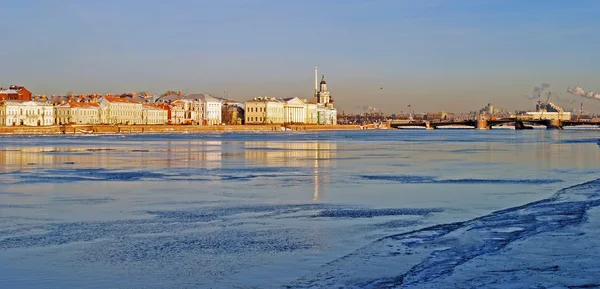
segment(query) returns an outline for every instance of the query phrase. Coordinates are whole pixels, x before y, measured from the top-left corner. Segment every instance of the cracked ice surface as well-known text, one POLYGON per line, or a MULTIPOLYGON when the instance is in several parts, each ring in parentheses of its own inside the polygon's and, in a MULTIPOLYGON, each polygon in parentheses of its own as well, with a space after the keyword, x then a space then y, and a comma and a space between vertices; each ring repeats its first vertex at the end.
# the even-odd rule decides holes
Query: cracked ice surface
POLYGON ((443 288, 451 287, 470 288, 521 288, 533 286, 537 288, 593 288, 600 287, 600 233, 598 221, 600 213, 600 179, 561 190, 551 197, 524 205, 499 211, 469 221, 438 225, 411 232, 385 237, 350 254, 327 264, 316 273, 305 277, 289 287, 308 288, 443 288))

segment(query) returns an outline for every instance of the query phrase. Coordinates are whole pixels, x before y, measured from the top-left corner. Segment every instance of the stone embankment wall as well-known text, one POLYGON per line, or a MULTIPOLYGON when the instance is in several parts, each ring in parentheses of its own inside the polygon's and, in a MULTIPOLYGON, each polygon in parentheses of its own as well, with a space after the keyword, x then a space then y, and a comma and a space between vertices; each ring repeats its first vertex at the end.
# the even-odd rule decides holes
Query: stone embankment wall
POLYGON ((213 132, 249 132, 253 131, 268 132, 278 132, 286 130, 301 131, 324 130, 359 130, 361 126, 351 125, 291 125, 287 126, 275 125, 230 125, 208 126, 176 125, 72 125, 68 126, 58 126, 36 127, 18 126, 0 127, 0 134, 63 134, 96 133, 100 134, 105 133, 190 133, 213 132))

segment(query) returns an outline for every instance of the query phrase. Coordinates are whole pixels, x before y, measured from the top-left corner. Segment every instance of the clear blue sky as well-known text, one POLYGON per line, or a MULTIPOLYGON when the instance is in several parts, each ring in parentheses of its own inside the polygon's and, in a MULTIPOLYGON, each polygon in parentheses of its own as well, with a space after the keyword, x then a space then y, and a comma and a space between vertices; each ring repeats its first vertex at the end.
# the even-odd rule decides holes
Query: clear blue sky
MULTIPOLYGON (((533 108, 534 101, 526 98, 535 86, 547 81, 555 93, 562 93, 564 99, 577 100, 577 105, 555 100, 557 104, 567 107, 578 106, 580 99, 565 93, 568 86, 581 86, 588 90, 600 90, 600 1, 590 0, 340 0, 221 0, 217 1, 185 0, 160 1, 156 0, 2 0, 0 4, 3 18, 0 30, 3 40, 0 49, 0 85, 22 84, 41 94, 148 91, 158 93, 171 89, 222 95, 228 89, 230 97, 243 100, 259 95, 312 97, 314 64, 327 76, 329 87, 338 106, 351 112, 356 106, 369 105, 393 112, 404 110, 409 103, 418 111, 468 111, 483 107, 488 101, 511 110, 533 108)), ((588 109, 600 112, 600 101, 584 100, 588 109)))

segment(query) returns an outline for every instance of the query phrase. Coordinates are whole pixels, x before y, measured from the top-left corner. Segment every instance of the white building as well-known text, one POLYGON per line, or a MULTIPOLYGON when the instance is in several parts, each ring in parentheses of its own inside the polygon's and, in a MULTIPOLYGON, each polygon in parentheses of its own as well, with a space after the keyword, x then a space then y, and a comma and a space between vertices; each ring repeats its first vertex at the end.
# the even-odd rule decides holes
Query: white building
POLYGON ((198 102, 200 106, 198 110, 200 120, 198 124, 207 125, 220 125, 222 122, 222 110, 223 100, 217 98, 205 93, 200 94, 189 94, 183 95, 178 97, 178 100, 190 100, 198 102))
POLYGON ((294 97, 288 98, 283 99, 284 103, 284 122, 287 123, 303 124, 306 123, 306 118, 307 112, 306 102, 298 97, 294 97))
POLYGON ((321 80, 320 85, 317 92, 317 67, 315 67, 315 98, 311 102, 317 104, 317 116, 318 124, 335 125, 337 124, 337 111, 334 107, 332 98, 327 88, 327 83, 323 74, 321 80))
POLYGON ((54 124, 54 109, 51 103, 44 102, 17 100, 4 100, 0 102, 0 126, 48 126, 54 124))
POLYGON ((173 124, 203 124, 204 116, 204 105, 199 100, 189 99, 178 99, 171 102, 171 117, 170 122, 173 124))
POLYGON ((98 103, 71 102, 69 103, 62 104, 54 107, 55 113, 55 123, 60 125, 67 124, 100 124, 100 107, 98 103))
POLYGON ((203 124, 208 125, 220 125, 222 122, 222 107, 223 101, 207 94, 203 94, 197 99, 203 104, 204 122, 203 124))
POLYGON ((318 114, 318 105, 315 103, 308 102, 304 101, 306 102, 306 112, 305 123, 308 124, 317 124, 319 123, 318 114))
POLYGON ((245 124, 283 124, 285 120, 284 115, 285 102, 281 99, 269 97, 255 97, 253 100, 245 102, 245 124))
POLYGON ((526 118, 524 119, 533 120, 556 120, 567 121, 571 120, 571 112, 543 112, 538 111, 534 112, 526 112, 526 118))

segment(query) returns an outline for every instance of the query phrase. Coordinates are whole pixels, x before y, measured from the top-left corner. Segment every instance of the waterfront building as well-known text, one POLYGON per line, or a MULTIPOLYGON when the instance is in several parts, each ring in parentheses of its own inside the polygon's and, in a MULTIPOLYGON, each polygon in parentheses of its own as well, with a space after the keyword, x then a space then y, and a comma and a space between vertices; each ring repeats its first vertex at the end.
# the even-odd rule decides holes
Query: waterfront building
POLYGON ((54 124, 54 110, 51 103, 34 101, 16 100, 2 100, 0 103, 0 126, 48 126, 54 124))
POLYGON ((98 100, 100 107, 100 122, 108 124, 143 124, 142 115, 142 104, 128 99, 116 97, 103 97, 98 100))
POLYGON ((285 120, 284 117, 284 112, 285 102, 281 99, 270 97, 254 97, 253 100, 245 102, 245 124, 283 124, 285 120))
MULTIPOLYGON (((198 108, 196 104, 189 106, 191 110, 187 110, 187 115, 184 115, 183 119, 194 124, 211 125, 220 125, 222 122, 222 108, 223 100, 205 93, 199 94, 190 94, 182 95, 180 91, 177 95, 167 95, 157 99, 157 102, 166 103, 173 103, 179 100, 184 100, 197 102, 198 108), (192 115, 197 116, 198 117, 193 117, 192 115)), ((177 116, 174 110, 172 113, 172 118, 175 121, 180 121, 181 109, 177 107, 177 116)))
POLYGON ((317 104, 317 123, 320 124, 333 125, 337 124, 337 111, 334 106, 334 102, 332 97, 330 93, 327 88, 327 85, 324 74, 322 78, 318 88, 317 85, 317 76, 318 74, 317 67, 315 67, 315 96, 311 102, 317 104))
POLYGON ((523 119, 530 120, 557 120, 566 121, 571 120, 571 112, 565 112, 562 108, 557 105, 553 103, 549 103, 543 104, 540 101, 536 106, 536 111, 532 112, 527 112, 523 115, 523 119))
POLYGON ((551 112, 538 111, 534 112, 526 112, 525 116, 520 117, 525 120, 556 120, 567 121, 571 120, 572 114, 571 116, 571 112, 551 112))
POLYGON ((12 85, 7 89, 0 88, 0 100, 18 100, 31 101, 32 99, 32 94, 29 90, 22 86, 12 85))
POLYGON ((306 119, 307 109, 305 101, 297 97, 288 98, 282 99, 284 102, 284 123, 293 123, 302 124, 306 123, 306 119))
POLYGON ((223 103, 222 110, 222 123, 228 125, 239 125, 243 124, 245 120, 245 115, 244 117, 245 109, 244 111, 245 105, 240 102, 227 100, 223 103))
POLYGON ((306 110, 305 123, 308 124, 317 124, 319 123, 318 114, 318 105, 315 103, 309 102, 305 100, 306 106, 306 110))
POLYGON ((54 106, 55 114, 55 123, 60 125, 69 124, 100 124, 100 106, 98 103, 76 102, 70 102, 68 103, 62 104, 54 106))
POLYGON ((171 102, 171 118, 169 119, 170 123, 175 124, 203 124, 204 117, 204 105, 200 101, 191 99, 178 99, 171 102))
POLYGON ((186 96, 191 97, 196 100, 201 102, 203 109, 203 123, 201 124, 208 125, 220 125, 222 122, 222 108, 223 100, 219 99, 208 94, 196 94, 188 95, 186 96))
POLYGON ((142 118, 143 124, 152 124, 156 125, 160 124, 160 125, 168 123, 168 110, 164 109, 161 105, 147 104, 142 104, 142 118))

